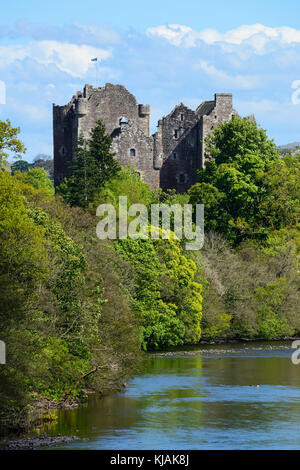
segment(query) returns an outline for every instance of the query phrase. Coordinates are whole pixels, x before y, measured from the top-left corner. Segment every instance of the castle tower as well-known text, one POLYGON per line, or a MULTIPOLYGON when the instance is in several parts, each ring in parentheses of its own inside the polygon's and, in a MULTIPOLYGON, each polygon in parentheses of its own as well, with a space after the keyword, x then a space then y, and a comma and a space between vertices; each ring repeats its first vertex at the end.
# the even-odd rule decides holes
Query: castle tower
POLYGON ((199 137, 201 144, 201 168, 205 167, 205 140, 208 135, 212 133, 214 128, 221 124, 222 124, 231 120, 233 115, 237 115, 236 111, 232 107, 232 94, 222 93, 215 93, 213 101, 205 101, 198 107, 196 111, 199 121, 199 137))
POLYGON ((91 129, 95 127, 98 120, 101 119, 105 126, 107 132, 113 138, 113 149, 116 154, 115 158, 123 165, 128 165, 134 167, 151 187, 157 188, 159 184, 159 175, 153 166, 153 137, 149 136, 150 105, 139 104, 134 96, 124 86, 107 83, 103 88, 94 88, 90 85, 85 85, 83 92, 77 92, 66 106, 53 106, 54 163, 54 178, 56 186, 60 184, 65 177, 69 175, 68 165, 74 156, 77 140, 81 134, 85 139, 89 138, 91 129))

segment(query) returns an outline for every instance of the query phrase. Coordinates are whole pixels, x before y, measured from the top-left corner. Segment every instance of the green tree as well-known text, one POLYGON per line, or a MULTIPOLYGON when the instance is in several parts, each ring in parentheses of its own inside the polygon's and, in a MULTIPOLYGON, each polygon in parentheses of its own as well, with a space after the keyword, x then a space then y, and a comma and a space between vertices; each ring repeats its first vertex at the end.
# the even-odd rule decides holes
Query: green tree
POLYGON ((232 164, 241 172, 247 174, 255 174, 257 170, 264 170, 267 164, 278 158, 280 154, 275 145, 274 141, 268 138, 265 130, 258 127, 256 121, 251 121, 246 118, 233 117, 233 119, 215 128, 213 133, 207 137, 206 144, 206 160, 215 162, 217 166, 221 164, 232 164))
POLYGON ((100 119, 96 124, 96 127, 91 130, 89 140, 85 140, 82 136, 79 139, 74 159, 71 162, 69 167, 72 175, 68 178, 59 186, 58 191, 69 204, 82 207, 86 207, 93 202, 100 189, 104 186, 107 181, 115 176, 120 170, 120 166, 114 158, 114 154, 110 150, 112 141, 111 137, 106 134, 104 125, 100 119))
POLYGON ((299 224, 300 206, 300 154, 293 156, 286 156, 273 163, 267 171, 258 175, 258 180, 260 185, 263 189, 264 193, 258 204, 257 223, 270 228, 270 230, 279 230, 285 227, 295 227, 299 224))
POLYGON ((255 291, 255 297, 258 302, 258 309, 257 313, 258 323, 258 337, 262 337, 268 339, 278 339, 289 333, 288 323, 286 318, 280 314, 280 310, 285 298, 286 278, 282 278, 264 287, 258 287, 255 291))
POLYGON ((42 154, 38 154, 34 159, 32 164, 32 168, 44 168, 49 177, 53 182, 54 179, 54 162, 52 158, 48 155, 42 154))
POLYGON ((32 166, 32 164, 31 164, 26 161, 22 160, 18 160, 11 165, 11 173, 13 176, 15 172, 18 171, 23 172, 27 172, 32 166))
POLYGON ((33 352, 38 348, 34 341, 31 331, 33 327, 32 321, 36 303, 38 286, 47 278, 48 272, 46 251, 43 242, 43 229, 36 226, 29 216, 17 181, 6 172, 0 170, 0 306, 0 338, 7 344, 7 365, 0 368, 0 415, 6 410, 12 410, 25 405, 28 399, 29 387, 29 370, 33 352))
POLYGON ((279 161, 280 156, 273 141, 268 138, 264 130, 258 127, 256 123, 248 120, 234 117, 232 120, 215 128, 214 132, 206 140, 206 167, 198 172, 198 183, 190 188, 188 192, 191 204, 204 203, 205 207, 205 221, 207 230, 216 230, 222 233, 234 243, 239 243, 246 238, 265 238, 267 234, 266 227, 261 226, 257 223, 261 201, 266 197, 266 189, 261 176, 279 161))
POLYGON ((9 119, 5 121, 0 121, 0 168, 4 166, 7 162, 7 159, 12 153, 15 158, 21 158, 21 155, 25 153, 26 149, 23 143, 17 137, 20 132, 20 128, 18 127, 13 128, 9 119))
POLYGON ((134 291, 132 295, 134 309, 138 312, 143 328, 143 342, 144 348, 153 349, 163 348, 188 343, 192 344, 199 341, 201 334, 202 299, 201 292, 202 286, 195 280, 196 264, 181 253, 179 245, 180 241, 173 237, 169 240, 163 239, 133 240, 129 239, 119 240, 116 244, 116 249, 131 263, 134 268, 136 278, 134 291))
POLYGON ((121 167, 120 171, 118 172, 116 176, 108 180, 105 184, 95 196, 94 202, 89 205, 89 211, 93 214, 95 214, 96 207, 100 204, 109 203, 115 207, 117 216, 118 216, 119 200, 120 196, 127 196, 127 206, 129 206, 136 203, 143 204, 148 208, 153 203, 157 202, 156 195, 150 188, 147 183, 144 182, 133 168, 121 167))
POLYGON ((44 168, 32 168, 27 171, 23 172, 19 171, 14 172, 14 177, 21 182, 31 186, 38 190, 42 190, 49 194, 54 195, 54 187, 52 182, 49 177, 44 168))

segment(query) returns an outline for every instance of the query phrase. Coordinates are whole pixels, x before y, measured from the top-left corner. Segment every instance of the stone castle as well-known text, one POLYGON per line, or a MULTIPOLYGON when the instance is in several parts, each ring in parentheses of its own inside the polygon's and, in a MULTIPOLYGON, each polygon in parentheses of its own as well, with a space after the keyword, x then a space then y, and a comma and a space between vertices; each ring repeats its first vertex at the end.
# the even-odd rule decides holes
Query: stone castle
POLYGON ((194 112, 182 103, 176 106, 169 114, 158 121, 157 132, 151 135, 149 131, 150 117, 150 106, 137 103, 136 99, 124 86, 107 83, 104 87, 94 88, 90 85, 85 85, 83 92, 77 92, 68 104, 63 106, 53 105, 54 161, 54 182, 57 187, 68 174, 68 163, 73 157, 78 137, 81 133, 84 138, 89 138, 89 132, 94 127, 97 120, 101 119, 112 138, 112 150, 120 164, 134 167, 144 181, 148 183, 151 188, 174 189, 181 193, 186 191, 190 186, 196 182, 196 170, 203 168, 205 151, 204 139, 212 131, 215 126, 228 121, 237 113, 232 107, 232 94, 216 93, 213 101, 204 101, 194 112))

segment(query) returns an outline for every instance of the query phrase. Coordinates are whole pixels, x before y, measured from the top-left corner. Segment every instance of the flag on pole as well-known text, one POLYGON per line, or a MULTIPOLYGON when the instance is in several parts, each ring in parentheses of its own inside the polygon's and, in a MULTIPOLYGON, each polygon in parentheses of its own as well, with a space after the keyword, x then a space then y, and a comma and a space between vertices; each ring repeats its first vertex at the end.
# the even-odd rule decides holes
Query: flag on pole
POLYGON ((95 66, 96 82, 96 86, 98 83, 98 58, 96 57, 91 59, 89 59, 93 62, 95 62, 95 66))

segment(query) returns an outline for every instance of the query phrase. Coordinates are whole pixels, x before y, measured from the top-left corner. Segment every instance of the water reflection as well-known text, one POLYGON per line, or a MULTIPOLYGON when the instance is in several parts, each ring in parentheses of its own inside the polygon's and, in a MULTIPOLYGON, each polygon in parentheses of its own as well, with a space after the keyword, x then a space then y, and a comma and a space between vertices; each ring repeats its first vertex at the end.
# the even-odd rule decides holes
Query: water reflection
POLYGON ((300 366, 293 365, 290 359, 292 351, 283 346, 270 349, 248 348, 239 346, 226 350, 209 348, 199 351, 192 349, 186 352, 176 351, 166 355, 150 355, 144 373, 130 380, 126 391, 100 400, 93 397, 88 404, 76 410, 58 412, 58 422, 46 430, 52 435, 59 434, 77 435, 86 439, 60 447, 65 448, 156 449, 257 449, 261 448, 272 449, 300 448, 300 366))

